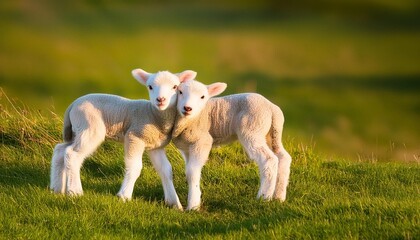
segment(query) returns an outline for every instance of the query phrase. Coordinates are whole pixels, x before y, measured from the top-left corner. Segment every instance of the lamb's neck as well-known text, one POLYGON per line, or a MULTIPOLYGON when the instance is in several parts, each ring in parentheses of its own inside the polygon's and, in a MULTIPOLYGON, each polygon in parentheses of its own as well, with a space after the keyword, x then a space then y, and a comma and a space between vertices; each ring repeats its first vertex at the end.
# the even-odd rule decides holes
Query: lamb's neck
POLYGON ((185 129, 191 126, 196 126, 196 125, 198 121, 198 117, 192 118, 190 118, 183 116, 178 112, 177 113, 173 130, 172 135, 173 138, 175 138, 179 136, 185 129))
POLYGON ((164 133, 168 133, 171 132, 175 121, 176 115, 177 109, 176 111, 176 106, 171 106, 166 109, 162 111, 158 109, 152 104, 151 103, 149 107, 153 117, 156 124, 164 133))
POLYGON ((193 128, 193 130, 197 128, 201 130, 205 130, 208 126, 208 121, 209 109, 205 108, 202 112, 195 117, 186 117, 182 115, 178 112, 176 117, 173 131, 172 136, 174 138, 179 136, 184 130, 193 128))

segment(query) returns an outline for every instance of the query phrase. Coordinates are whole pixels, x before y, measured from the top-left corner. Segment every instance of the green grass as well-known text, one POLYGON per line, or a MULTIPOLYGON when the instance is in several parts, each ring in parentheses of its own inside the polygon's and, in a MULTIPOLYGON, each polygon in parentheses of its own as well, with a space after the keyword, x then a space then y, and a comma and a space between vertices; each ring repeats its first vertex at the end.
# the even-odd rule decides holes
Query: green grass
MULTIPOLYGON (((419 164, 420 120, 420 7, 418 1, 362 0, 342 1, 323 0, 316 3, 303 0, 296 3, 275 3, 271 1, 242 1, 240 6, 233 2, 217 1, 212 5, 187 1, 170 5, 139 4, 128 1, 36 1, 24 0, 0 2, 0 162, 0 239, 82 239, 134 238, 147 239, 171 238, 226 239, 417 239, 420 234, 420 169, 419 164), (71 101, 83 94, 95 92, 111 93, 131 98, 147 98, 147 91, 132 79, 129 72, 138 66, 150 72, 167 69, 174 72, 190 69, 198 71, 198 79, 206 83, 221 81, 228 83, 227 93, 253 91, 261 93, 283 109, 286 119, 284 138, 287 149, 293 157, 291 180, 286 203, 256 201, 259 177, 256 165, 248 160, 240 146, 235 144, 213 150, 202 176, 203 206, 201 212, 180 212, 166 207, 163 202, 163 190, 158 176, 145 155, 143 172, 136 184, 133 202, 123 203, 115 197, 123 178, 123 152, 121 144, 107 142, 83 164, 82 179, 85 195, 77 199, 54 195, 48 191, 50 162, 54 145, 61 140, 62 114, 71 101)), ((187 191, 183 160, 171 145, 167 153, 174 169, 175 186, 182 203, 186 207, 187 191)))
MULTIPOLYGON (((48 188, 50 161, 54 145, 61 140, 62 119, 52 112, 30 110, 11 100, 3 92, 1 96, 0 149, 0 239, 125 239, 129 238, 144 239, 254 239, 416 239, 420 234, 420 165, 415 163, 397 163, 355 162, 337 159, 327 160, 313 151, 313 147, 290 140, 286 140, 286 147, 293 157, 291 179, 286 203, 256 201, 259 178, 256 165, 248 160, 239 144, 233 144, 213 150, 202 174, 203 208, 198 212, 182 212, 165 206, 163 200, 163 190, 158 176, 145 155, 143 171, 135 186, 134 201, 124 203, 115 196, 123 177, 123 152, 121 144, 106 141, 95 154, 86 160, 82 170, 82 182, 86 193, 81 197, 73 198, 50 193, 48 188)), ((183 160, 173 146, 168 146, 168 155, 174 170, 174 182, 182 204, 186 207, 187 191, 183 160)))

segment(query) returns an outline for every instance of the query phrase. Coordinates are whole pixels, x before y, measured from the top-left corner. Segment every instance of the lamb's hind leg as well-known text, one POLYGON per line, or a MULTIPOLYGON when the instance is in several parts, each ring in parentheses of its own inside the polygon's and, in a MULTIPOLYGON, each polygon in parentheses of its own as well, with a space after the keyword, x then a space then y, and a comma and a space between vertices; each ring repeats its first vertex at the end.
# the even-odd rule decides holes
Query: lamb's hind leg
POLYGON ((60 143, 62 144, 57 144, 54 149, 51 164, 50 186, 51 191, 55 193, 60 193, 65 194, 66 178, 65 167, 64 162, 65 152, 66 148, 72 143, 60 143))
POLYGON ((261 141, 256 140, 252 140, 241 138, 240 141, 244 147, 248 155, 251 159, 255 160, 258 165, 259 169, 260 177, 260 187, 258 193, 257 198, 261 198, 267 200, 271 200, 275 191, 276 179, 278 168, 278 159, 275 155, 270 149, 263 138, 261 141))
POLYGON ((128 133, 125 137, 124 144, 125 158, 124 156, 125 168, 125 174, 123 182, 121 187, 117 195, 117 196, 123 200, 131 200, 134 188, 135 183, 137 179, 140 175, 142 168, 142 157, 145 147, 145 143, 138 138, 134 134, 128 133))
POLYGON ((156 170, 161 178, 164 192, 165 199, 165 203, 178 209, 182 210, 182 206, 180 202, 174 187, 173 180, 172 166, 168 160, 164 149, 157 149, 149 151, 149 155, 153 165, 156 170))
POLYGON ((65 151, 65 156, 64 160, 65 164, 67 179, 67 187, 66 191, 68 195, 82 195, 83 191, 80 176, 80 170, 82 165, 85 158, 92 154, 103 141, 104 141, 105 133, 104 131, 100 131, 99 127, 95 130, 86 130, 81 133, 76 135, 74 143, 67 147, 65 151))
POLYGON ((281 201, 285 201, 286 197, 286 192, 289 180, 290 170, 292 159, 289 153, 283 148, 282 144, 279 148, 279 152, 276 154, 279 160, 279 161, 276 186, 274 194, 274 198, 277 199, 281 201))

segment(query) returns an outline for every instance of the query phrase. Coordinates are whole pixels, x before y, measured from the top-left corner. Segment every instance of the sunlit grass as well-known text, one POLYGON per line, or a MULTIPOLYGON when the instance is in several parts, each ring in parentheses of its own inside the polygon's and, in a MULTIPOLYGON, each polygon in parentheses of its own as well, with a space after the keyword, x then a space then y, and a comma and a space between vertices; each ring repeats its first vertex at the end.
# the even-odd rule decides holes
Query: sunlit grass
MULTIPOLYGON (((52 194, 48 189, 50 161, 54 144, 61 141, 61 118, 49 112, 39 112, 27 109, 14 102, 8 102, 2 94, 0 116, 8 121, 0 121, 0 238, 45 239, 69 238, 114 239, 138 238, 143 239, 179 239, 192 238, 197 239, 286 238, 395 239, 414 239, 419 235, 420 213, 419 203, 420 169, 418 164, 355 162, 335 159, 327 160, 315 153, 312 146, 286 139, 285 144, 293 159, 288 197, 285 203, 260 201, 256 199, 259 180, 257 166, 248 159, 239 144, 233 144, 213 150, 202 174, 203 208, 198 212, 183 212, 164 206, 163 191, 159 178, 146 155, 144 159, 144 167, 135 187, 133 201, 124 203, 115 196, 121 184, 123 173, 122 144, 106 141, 94 155, 86 160, 82 170, 82 180, 85 196, 75 198, 52 194)), ((182 204, 186 207, 187 191, 183 160, 172 145, 166 150, 173 167, 175 185, 182 204)))

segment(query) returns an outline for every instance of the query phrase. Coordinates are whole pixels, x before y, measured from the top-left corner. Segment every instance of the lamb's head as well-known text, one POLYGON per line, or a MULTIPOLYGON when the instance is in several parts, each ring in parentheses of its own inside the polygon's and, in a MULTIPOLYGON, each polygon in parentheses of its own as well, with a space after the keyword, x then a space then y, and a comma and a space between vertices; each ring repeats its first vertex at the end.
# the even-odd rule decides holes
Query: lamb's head
POLYGON ((199 114, 204 108, 208 100, 212 97, 220 94, 226 89, 227 85, 226 83, 219 83, 219 82, 208 85, 205 85, 199 82, 194 80, 183 82, 183 83, 179 85, 178 90, 178 99, 177 108, 180 114, 185 117, 192 118, 198 116, 199 114))
POLYGON ((191 70, 187 70, 177 74, 173 74, 167 71, 162 71, 155 73, 149 73, 141 69, 136 69, 132 71, 133 77, 139 82, 147 87, 149 92, 149 96, 150 100, 154 106, 160 110, 164 110, 170 107, 175 105, 177 101, 177 89, 180 83, 185 81, 190 80, 195 78, 197 73, 191 70))

